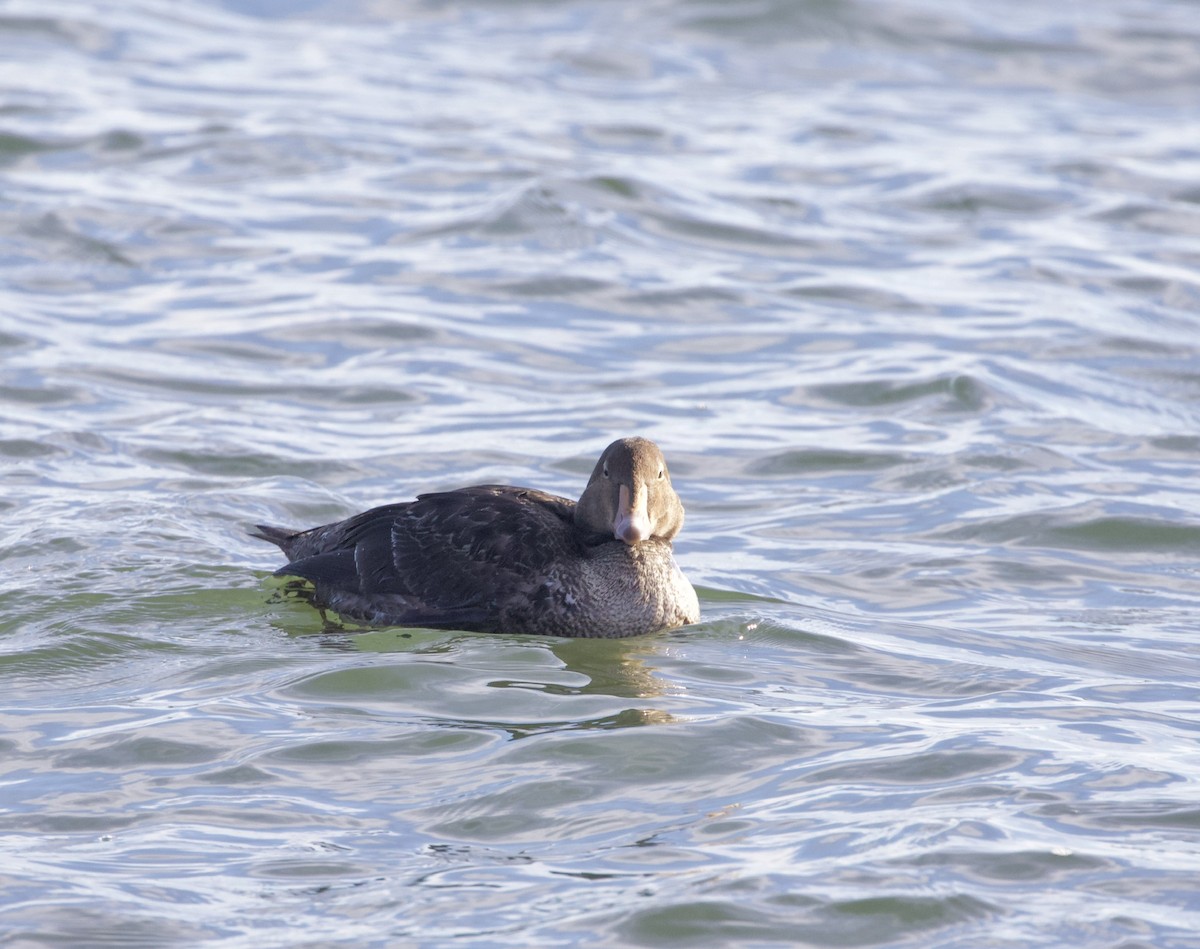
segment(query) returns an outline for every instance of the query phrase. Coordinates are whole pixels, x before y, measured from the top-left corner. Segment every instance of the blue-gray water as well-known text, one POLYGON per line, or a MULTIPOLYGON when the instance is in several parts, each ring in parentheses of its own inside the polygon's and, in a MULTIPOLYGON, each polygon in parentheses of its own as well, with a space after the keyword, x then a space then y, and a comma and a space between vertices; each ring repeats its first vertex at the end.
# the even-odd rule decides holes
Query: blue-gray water
POLYGON ((16 946, 646 946, 1195 947, 1200 906, 1200 16, 1183 0, 1077 3, 893 0, 557 2, 9 0, 0 13, 0 940, 16 946), (280 555, 244 532, 255 520, 306 526, 425 490, 484 481, 525 483, 575 496, 603 444, 636 432, 662 443, 689 513, 676 558, 701 590, 704 621, 683 631, 612 643, 406 631, 330 632, 267 577, 280 555))

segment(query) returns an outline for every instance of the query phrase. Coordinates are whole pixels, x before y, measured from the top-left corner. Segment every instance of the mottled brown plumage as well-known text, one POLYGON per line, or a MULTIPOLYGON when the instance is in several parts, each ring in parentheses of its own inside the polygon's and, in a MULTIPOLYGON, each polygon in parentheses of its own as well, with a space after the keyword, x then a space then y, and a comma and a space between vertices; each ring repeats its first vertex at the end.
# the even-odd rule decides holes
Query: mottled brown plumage
POLYGON ((673 560, 671 541, 683 524, 683 510, 658 446, 642 437, 614 441, 601 456, 578 503, 533 489, 489 484, 418 496, 416 500, 378 507, 339 522, 299 532, 260 524, 255 535, 279 545, 291 562, 276 573, 311 580, 313 604, 371 626, 396 625, 580 637, 624 637, 697 622, 699 610, 695 592, 673 560))

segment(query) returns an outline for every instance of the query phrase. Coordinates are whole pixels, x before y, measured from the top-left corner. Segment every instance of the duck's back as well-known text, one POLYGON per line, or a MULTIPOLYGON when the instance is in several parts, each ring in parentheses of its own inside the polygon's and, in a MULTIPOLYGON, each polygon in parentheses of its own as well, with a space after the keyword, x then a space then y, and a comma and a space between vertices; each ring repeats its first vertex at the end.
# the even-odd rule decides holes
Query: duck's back
POLYGON ((260 525, 260 535, 280 546, 291 562, 277 573, 302 577, 314 583, 314 601, 344 616, 374 625, 409 625, 497 632, 511 625, 504 620, 516 604, 541 601, 547 596, 546 579, 559 569, 583 562, 582 541, 573 525, 574 501, 531 489, 492 485, 483 485, 447 492, 421 495, 414 501, 374 508, 343 521, 297 533, 260 525))

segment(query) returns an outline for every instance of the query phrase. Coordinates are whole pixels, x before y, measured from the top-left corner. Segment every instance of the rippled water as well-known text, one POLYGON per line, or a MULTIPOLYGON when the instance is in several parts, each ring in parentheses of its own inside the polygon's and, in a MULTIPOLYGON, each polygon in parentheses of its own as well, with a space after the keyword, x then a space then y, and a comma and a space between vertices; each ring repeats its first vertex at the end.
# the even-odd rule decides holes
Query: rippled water
POLYGON ((502 3, 13 0, 0 10, 0 683, 0 937, 16 945, 440 945, 1187 946, 1200 930, 1200 565, 1200 28, 1194 3, 1153 0, 1083 4, 815 0, 502 3), (689 514, 676 556, 702 592, 703 622, 684 631, 612 643, 408 631, 336 632, 267 577, 279 554, 244 532, 255 520, 310 525, 426 489, 502 480, 576 495, 602 445, 636 432, 664 445, 689 514))

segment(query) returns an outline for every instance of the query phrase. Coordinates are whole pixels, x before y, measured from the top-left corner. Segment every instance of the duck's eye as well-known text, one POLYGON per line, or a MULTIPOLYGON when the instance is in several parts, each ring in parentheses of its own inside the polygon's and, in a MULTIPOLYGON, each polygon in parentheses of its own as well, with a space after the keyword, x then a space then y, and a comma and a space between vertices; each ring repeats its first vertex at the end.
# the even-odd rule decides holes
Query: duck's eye
POLYGON ((659 480, 663 479, 665 476, 665 468, 660 468, 657 476, 659 480))
POLYGON ((602 474, 605 479, 609 478, 609 472, 608 467, 606 464, 603 469, 602 474))

